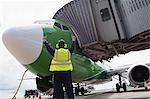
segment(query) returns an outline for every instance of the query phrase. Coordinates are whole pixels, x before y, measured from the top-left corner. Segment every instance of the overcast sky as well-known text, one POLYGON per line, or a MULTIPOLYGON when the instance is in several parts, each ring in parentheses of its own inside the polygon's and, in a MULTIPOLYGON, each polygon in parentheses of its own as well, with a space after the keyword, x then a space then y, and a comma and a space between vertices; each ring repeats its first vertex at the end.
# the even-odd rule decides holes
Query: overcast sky
MULTIPOLYGON (((18 85, 19 81, 18 79, 20 79, 25 69, 11 54, 7 51, 2 42, 1 35, 2 35, 2 31, 9 27, 15 26, 32 24, 34 21, 38 20, 42 20, 51 19, 55 12, 65 4, 72 0, 0 0, 0 99, 3 97, 11 97, 14 93, 18 85)), ((107 62, 105 63, 111 66, 118 66, 133 63, 133 64, 138 62, 143 63, 150 63, 149 58, 150 60, 150 50, 144 50, 146 51, 136 52, 130 53, 125 55, 121 55, 119 58, 117 57, 113 59, 110 63, 107 62)), ((35 89, 36 87, 34 79, 29 81, 23 81, 23 85, 21 87, 21 91, 18 92, 20 92, 19 95, 22 95, 22 91, 23 93, 25 89, 35 89)), ((26 76, 26 78, 31 77, 35 77, 34 75, 29 72, 28 72, 26 76)))
MULTIPOLYGON (((4 98, 5 97, 12 97, 13 93, 14 94, 19 82, 21 81, 17 80, 21 78, 21 76, 25 70, 25 68, 7 51, 2 42, 1 35, 2 35, 2 31, 6 29, 7 28, 14 26, 27 25, 32 24, 34 21, 39 20, 44 20, 51 19, 52 17, 56 12, 56 11, 71 0, 0 0, 0 99, 4 98)), ((29 81, 23 81, 19 95, 23 95, 25 89, 35 89, 36 87, 34 79, 29 81)), ((28 72, 26 76, 26 78, 31 77, 35 77, 34 75, 29 72, 28 72)))

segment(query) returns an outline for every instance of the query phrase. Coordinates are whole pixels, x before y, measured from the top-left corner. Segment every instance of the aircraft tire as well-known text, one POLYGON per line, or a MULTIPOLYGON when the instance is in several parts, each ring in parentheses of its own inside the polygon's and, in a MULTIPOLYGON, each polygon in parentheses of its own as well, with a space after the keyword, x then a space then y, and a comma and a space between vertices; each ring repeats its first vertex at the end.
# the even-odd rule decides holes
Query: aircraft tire
POLYGON ((125 93, 127 91, 127 87, 125 83, 123 83, 123 89, 125 93))
POLYGON ((116 91, 119 92, 120 92, 120 86, 117 82, 116 87, 116 91))
POLYGON ((75 88, 75 95, 78 96, 79 96, 79 90, 76 86, 75 88))
POLYGON ((85 91, 83 87, 81 87, 81 95, 84 95, 85 92, 83 91, 85 91))

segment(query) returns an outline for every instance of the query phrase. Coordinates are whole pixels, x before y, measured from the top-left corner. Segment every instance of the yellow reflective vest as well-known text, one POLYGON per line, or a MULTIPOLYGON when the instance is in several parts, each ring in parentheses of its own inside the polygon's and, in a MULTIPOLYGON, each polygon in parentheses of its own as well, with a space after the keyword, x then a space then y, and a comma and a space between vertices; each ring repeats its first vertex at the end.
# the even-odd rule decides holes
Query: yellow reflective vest
POLYGON ((53 59, 50 66, 50 71, 72 71, 73 69, 73 67, 71 61, 71 55, 69 51, 69 50, 62 48, 59 49, 55 51, 53 59))

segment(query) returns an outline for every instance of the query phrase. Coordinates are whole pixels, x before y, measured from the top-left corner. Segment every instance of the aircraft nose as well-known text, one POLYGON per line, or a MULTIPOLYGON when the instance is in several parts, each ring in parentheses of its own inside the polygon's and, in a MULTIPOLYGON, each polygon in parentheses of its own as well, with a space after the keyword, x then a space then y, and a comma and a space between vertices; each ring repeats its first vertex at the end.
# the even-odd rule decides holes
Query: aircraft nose
POLYGON ((17 27, 16 27, 8 29, 5 31, 4 32, 2 36, 2 40, 4 44, 8 50, 20 63, 25 65, 30 64, 37 60, 42 50, 43 42, 43 31, 41 26, 39 25, 31 25, 33 26, 17 27))

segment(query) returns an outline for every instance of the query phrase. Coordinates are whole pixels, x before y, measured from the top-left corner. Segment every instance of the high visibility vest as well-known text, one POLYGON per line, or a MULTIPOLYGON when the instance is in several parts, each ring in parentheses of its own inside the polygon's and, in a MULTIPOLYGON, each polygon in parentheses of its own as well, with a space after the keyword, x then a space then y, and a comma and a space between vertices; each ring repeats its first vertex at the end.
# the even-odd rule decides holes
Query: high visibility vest
POLYGON ((71 55, 69 51, 69 50, 62 48, 59 49, 55 51, 53 59, 50 66, 50 71, 72 71, 73 69, 73 67, 71 61, 71 55))

